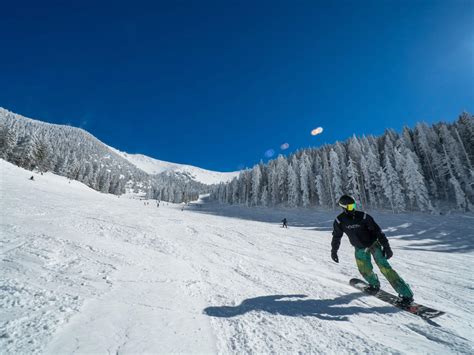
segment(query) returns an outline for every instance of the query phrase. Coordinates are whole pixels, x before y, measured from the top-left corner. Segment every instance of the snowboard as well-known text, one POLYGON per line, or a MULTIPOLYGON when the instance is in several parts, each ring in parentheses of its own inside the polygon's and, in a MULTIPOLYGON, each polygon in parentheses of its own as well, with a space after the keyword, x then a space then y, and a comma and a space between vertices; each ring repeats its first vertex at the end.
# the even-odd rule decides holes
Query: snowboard
POLYGON ((413 302, 410 304, 399 304, 399 298, 396 296, 383 290, 380 290, 376 293, 367 292, 365 288, 369 286, 365 281, 358 279, 354 278, 349 281, 350 285, 363 292, 369 295, 373 296, 398 308, 418 316, 425 319, 431 319, 445 314, 445 312, 441 311, 425 306, 413 302))

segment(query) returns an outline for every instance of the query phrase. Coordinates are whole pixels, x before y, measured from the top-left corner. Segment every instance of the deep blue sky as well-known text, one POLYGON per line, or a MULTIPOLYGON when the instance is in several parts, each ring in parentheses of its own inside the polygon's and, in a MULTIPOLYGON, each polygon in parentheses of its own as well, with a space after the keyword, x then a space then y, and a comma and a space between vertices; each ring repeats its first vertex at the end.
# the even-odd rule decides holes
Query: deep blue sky
POLYGON ((262 159, 266 150, 273 148, 278 154, 281 143, 289 142, 290 150, 343 140, 353 134, 382 134, 385 128, 401 129, 404 125, 413 126, 416 121, 436 122, 440 120, 453 121, 463 109, 474 113, 474 1, 323 1, 212 1, 119 2, 89 1, 3 1, 0 13, 0 106, 29 117, 45 121, 82 127, 106 143, 123 151, 146 154, 159 159, 195 165, 210 169, 226 171, 252 165, 262 159), (318 125, 324 128, 324 134, 314 137, 308 133, 318 125))

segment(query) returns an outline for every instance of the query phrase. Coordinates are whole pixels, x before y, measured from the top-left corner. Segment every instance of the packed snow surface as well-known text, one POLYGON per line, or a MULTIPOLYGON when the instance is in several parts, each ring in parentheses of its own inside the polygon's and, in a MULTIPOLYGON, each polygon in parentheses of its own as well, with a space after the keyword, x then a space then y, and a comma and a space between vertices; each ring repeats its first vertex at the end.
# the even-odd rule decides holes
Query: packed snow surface
MULTIPOLYGON (((395 353, 426 354, 473 353, 474 317, 473 296, 473 239, 474 217, 471 213, 436 216, 415 213, 399 215, 372 213, 388 235, 394 250, 392 266, 411 284, 418 302, 444 310, 446 314, 430 322, 392 307, 373 297, 364 295, 348 285, 349 278, 358 276, 352 250, 346 237, 339 253, 340 265, 330 261, 331 226, 335 213, 298 210, 247 208, 215 206, 204 201, 188 206, 140 201, 98 193, 75 181, 50 174, 41 175, 22 170, 0 159, 0 354, 32 353, 224 353, 329 353, 333 354, 362 353, 380 354, 395 353), (289 229, 281 229, 279 222, 284 216, 288 219, 289 229)), ((392 291, 386 281, 382 279, 382 288, 392 291)))
POLYGON ((193 180, 208 185, 228 182, 239 175, 240 171, 230 172, 222 172, 212 171, 189 165, 168 162, 156 159, 140 154, 131 154, 119 151, 114 148, 110 147, 114 152, 120 155, 138 168, 150 174, 158 174, 170 171, 186 175, 193 180))

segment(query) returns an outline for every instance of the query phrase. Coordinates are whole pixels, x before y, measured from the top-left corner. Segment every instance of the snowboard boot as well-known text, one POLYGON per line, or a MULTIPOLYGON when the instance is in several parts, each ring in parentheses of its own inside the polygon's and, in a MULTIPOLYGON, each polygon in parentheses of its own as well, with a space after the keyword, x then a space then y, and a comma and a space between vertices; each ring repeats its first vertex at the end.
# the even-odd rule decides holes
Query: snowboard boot
POLYGON ((365 288, 365 290, 366 292, 373 295, 377 294, 377 293, 380 289, 380 287, 375 285, 370 285, 365 288))
POLYGON ((400 294, 397 303, 403 306, 407 306, 411 304, 414 300, 413 297, 401 296, 400 294))

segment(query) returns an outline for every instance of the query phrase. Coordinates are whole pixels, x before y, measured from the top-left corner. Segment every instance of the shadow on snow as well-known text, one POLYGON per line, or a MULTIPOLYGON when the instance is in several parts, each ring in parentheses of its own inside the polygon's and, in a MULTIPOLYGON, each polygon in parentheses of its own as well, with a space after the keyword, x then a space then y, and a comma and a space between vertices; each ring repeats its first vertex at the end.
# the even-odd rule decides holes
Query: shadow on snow
POLYGON ((287 295, 271 295, 247 299, 237 306, 206 307, 203 312, 209 316, 216 317, 229 318, 239 316, 252 311, 265 312, 276 315, 299 317, 305 316, 314 317, 324 320, 341 321, 348 321, 348 316, 363 313, 395 313, 400 311, 396 308, 388 306, 380 307, 371 307, 343 306, 364 295, 361 293, 353 293, 332 299, 323 299, 319 300, 311 299, 304 299, 308 296, 299 294, 287 295))
MULTIPOLYGON (((418 250, 442 252, 468 253, 474 250, 474 215, 458 213, 443 215, 433 215, 417 212, 397 214, 378 211, 368 211, 375 219, 389 239, 400 239, 409 243, 402 248, 410 250, 418 250)), ((239 219, 270 223, 276 227, 281 226, 281 219, 287 218, 289 228, 304 228, 308 230, 327 232, 331 233, 334 219, 341 211, 323 211, 314 209, 294 208, 285 208, 277 207, 273 208, 253 207, 220 204, 213 202, 198 205, 191 204, 188 209, 195 212, 239 219)))

